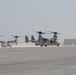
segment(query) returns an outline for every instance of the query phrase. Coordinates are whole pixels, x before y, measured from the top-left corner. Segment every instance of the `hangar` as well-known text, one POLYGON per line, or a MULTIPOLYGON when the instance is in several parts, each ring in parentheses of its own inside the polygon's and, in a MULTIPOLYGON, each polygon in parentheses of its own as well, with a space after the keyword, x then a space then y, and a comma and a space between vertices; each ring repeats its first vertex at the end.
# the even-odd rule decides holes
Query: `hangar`
POLYGON ((76 39, 64 39, 64 45, 76 45, 76 39))

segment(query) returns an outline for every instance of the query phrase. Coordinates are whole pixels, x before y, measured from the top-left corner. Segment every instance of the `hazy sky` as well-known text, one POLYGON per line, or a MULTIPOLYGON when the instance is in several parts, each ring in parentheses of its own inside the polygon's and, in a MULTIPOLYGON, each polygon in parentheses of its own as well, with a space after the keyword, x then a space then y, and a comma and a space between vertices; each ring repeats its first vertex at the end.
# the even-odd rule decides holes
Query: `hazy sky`
MULTIPOLYGON (((21 36, 26 35, 28 35, 30 37, 31 34, 34 34, 36 36, 37 34, 33 32, 30 31, 33 30, 37 30, 48 31, 46 30, 53 31, 58 31, 58 32, 63 34, 59 35, 59 38, 62 39, 63 39, 67 36, 68 38, 73 37, 75 38, 76 36, 76 0, 0 0, 0 34, 3 35, 23 35, 21 36)), ((53 35, 51 34, 49 34, 47 35, 44 36, 51 38, 50 37, 53 35)))

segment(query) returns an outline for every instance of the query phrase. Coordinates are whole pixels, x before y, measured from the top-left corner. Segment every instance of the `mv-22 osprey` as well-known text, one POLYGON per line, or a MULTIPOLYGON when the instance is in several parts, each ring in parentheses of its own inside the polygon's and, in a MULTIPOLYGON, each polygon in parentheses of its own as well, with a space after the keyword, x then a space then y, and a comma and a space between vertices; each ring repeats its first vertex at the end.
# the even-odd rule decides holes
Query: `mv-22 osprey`
POLYGON ((17 46, 18 42, 18 37, 20 36, 14 36, 14 35, 12 36, 16 39, 14 40, 4 41, 0 41, 1 45, 1 47, 8 47, 6 46, 11 47, 12 47, 11 43, 15 43, 17 46))
MULTIPOLYGON (((51 32, 52 33, 55 34, 53 35, 53 38, 49 39, 48 38, 44 38, 42 37, 42 34, 46 34, 47 33, 41 32, 41 31, 36 32, 38 33, 39 35, 38 35, 38 40, 35 40, 35 39, 33 35, 31 36, 31 40, 30 40, 32 43, 35 43, 35 45, 40 45, 41 47, 44 46, 47 47, 47 45, 56 45, 59 46, 60 44, 59 42, 57 42, 57 39, 58 37, 57 37, 57 34, 60 34, 56 32, 51 32)), ((28 36, 25 36, 25 41, 27 43, 29 42, 28 36)), ((49 31, 50 32, 50 31, 49 31)))

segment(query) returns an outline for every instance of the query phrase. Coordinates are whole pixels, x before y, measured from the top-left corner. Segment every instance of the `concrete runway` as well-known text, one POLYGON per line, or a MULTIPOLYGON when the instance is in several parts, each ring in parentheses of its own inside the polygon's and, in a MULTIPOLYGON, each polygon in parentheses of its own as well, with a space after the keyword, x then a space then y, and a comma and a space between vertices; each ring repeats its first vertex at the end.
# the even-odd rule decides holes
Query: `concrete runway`
POLYGON ((24 48, 0 48, 0 75, 76 75, 76 47, 45 47, 47 48, 43 47, 42 48, 40 47, 28 47, 24 48))

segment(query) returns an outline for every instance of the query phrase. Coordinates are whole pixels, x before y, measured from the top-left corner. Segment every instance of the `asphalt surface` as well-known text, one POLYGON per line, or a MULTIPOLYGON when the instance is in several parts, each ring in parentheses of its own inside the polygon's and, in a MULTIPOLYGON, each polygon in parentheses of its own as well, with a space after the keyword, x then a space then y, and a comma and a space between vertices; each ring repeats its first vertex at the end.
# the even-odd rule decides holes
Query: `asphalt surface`
POLYGON ((43 47, 42 48, 40 47, 28 47, 24 48, 0 48, 0 75, 76 75, 76 47, 45 47, 47 48, 43 47))

